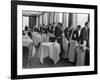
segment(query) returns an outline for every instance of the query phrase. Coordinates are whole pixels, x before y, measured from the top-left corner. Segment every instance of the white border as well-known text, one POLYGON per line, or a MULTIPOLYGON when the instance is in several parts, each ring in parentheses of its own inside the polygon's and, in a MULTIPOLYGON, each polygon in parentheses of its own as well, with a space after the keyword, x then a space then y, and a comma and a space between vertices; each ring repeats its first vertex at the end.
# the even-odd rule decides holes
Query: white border
POLYGON ((18 33, 17 38, 17 69, 18 67, 17 71, 17 75, 22 75, 35 74, 39 74, 54 73, 69 72, 73 72, 88 71, 94 71, 94 10, 90 9, 84 9, 72 8, 68 8, 52 7, 36 6, 31 6, 17 5, 17 35, 18 33), (48 68, 39 68, 27 69, 23 69, 22 66, 22 10, 26 10, 39 11, 48 11, 61 12, 65 12, 80 13, 89 13, 90 15, 90 54, 91 52, 90 57, 90 66, 79 67, 73 66, 75 67, 64 67, 48 68))

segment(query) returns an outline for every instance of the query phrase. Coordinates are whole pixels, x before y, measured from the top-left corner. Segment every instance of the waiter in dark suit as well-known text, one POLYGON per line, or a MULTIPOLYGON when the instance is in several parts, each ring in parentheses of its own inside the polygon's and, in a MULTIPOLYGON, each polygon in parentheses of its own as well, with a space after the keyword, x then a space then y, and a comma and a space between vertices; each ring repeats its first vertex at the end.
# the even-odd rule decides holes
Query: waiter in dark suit
MULTIPOLYGON (((81 27, 79 24, 77 27, 73 32, 72 36, 72 40, 76 41, 77 45, 80 44, 80 39, 81 27)), ((75 63, 76 64, 77 59, 77 55, 76 50, 77 52, 77 46, 75 50, 75 56, 74 54, 75 58, 74 64, 75 63)))
POLYGON ((86 42, 86 47, 89 47, 89 29, 90 31, 89 27, 89 23, 87 22, 86 21, 85 26, 86 27, 82 28, 80 37, 81 39, 81 44, 85 44, 83 43, 86 42))
MULTIPOLYGON (((51 25, 49 30, 50 34, 54 35, 54 25, 51 25)), ((55 36, 52 36, 49 38, 51 42, 55 42, 56 38, 55 36)))
POLYGON ((69 44, 70 40, 72 34, 71 25, 70 26, 66 27, 64 31, 65 38, 68 40, 68 54, 69 54, 70 42, 69 44))
POLYGON ((80 41, 80 39, 81 27, 82 26, 78 25, 76 30, 74 31, 72 36, 72 40, 76 40, 78 44, 80 41))
POLYGON ((63 24, 59 23, 58 24, 55 29, 55 36, 57 40, 57 41, 60 45, 61 49, 60 58, 62 59, 63 48, 62 45, 62 31, 61 27, 63 27, 61 25, 63 24))
POLYGON ((71 28, 70 30, 71 26, 67 27, 66 27, 64 31, 65 36, 68 41, 69 41, 72 33, 72 32, 71 28))
POLYGON ((86 27, 82 28, 80 36, 81 44, 85 44, 88 49, 86 49, 85 61, 85 65, 89 65, 89 53, 90 55, 89 51, 90 53, 89 48, 90 44, 89 43, 89 30, 90 32, 89 26, 89 22, 87 22, 86 21, 85 26, 86 27))
POLYGON ((55 28, 55 34, 56 38, 61 38, 62 36, 62 32, 61 27, 59 22, 58 24, 55 28))

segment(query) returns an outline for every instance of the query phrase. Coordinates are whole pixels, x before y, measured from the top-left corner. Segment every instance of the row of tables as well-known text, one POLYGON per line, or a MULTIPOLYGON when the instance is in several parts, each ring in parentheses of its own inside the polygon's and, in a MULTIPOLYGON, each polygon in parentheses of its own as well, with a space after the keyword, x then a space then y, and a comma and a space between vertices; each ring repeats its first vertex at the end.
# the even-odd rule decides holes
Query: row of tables
MULTIPOLYGON (((60 49, 61 51, 60 46, 60 44, 56 42, 49 42, 49 37, 54 36, 50 34, 48 34, 48 37, 46 34, 42 34, 42 35, 36 32, 33 32, 32 35, 32 41, 31 39, 26 37, 27 38, 23 38, 23 46, 29 46, 29 44, 33 44, 33 46, 31 46, 30 50, 32 50, 30 53, 32 58, 36 53, 37 53, 35 49, 35 45, 36 46, 40 43, 41 43, 38 50, 38 56, 40 59, 40 61, 43 65, 43 60, 44 58, 49 56, 54 62, 56 64, 59 60, 60 59, 59 54, 61 53, 60 49)), ((68 51, 68 42, 64 36, 63 36, 62 40, 63 38, 63 48, 65 52, 64 58, 65 56, 65 58, 69 58, 70 63, 71 62, 74 62, 75 61, 75 57, 76 57, 75 51, 77 51, 77 60, 76 63, 77 61, 76 65, 78 66, 82 65, 80 66, 84 65, 85 57, 85 52, 84 52, 80 49, 81 48, 77 46, 76 48, 76 42, 72 40, 70 43, 69 52, 68 51)))
POLYGON ((48 56, 53 60, 55 64, 59 61, 60 57, 59 59, 60 49, 60 44, 56 42, 49 42, 49 37, 54 35, 48 34, 48 37, 46 34, 42 34, 42 35, 36 32, 33 32, 32 35, 32 40, 29 38, 25 38, 27 39, 23 38, 23 46, 27 46, 27 48, 29 44, 33 44, 32 48, 31 46, 32 52, 33 53, 29 53, 33 56, 37 53, 38 54, 39 59, 40 57, 40 61, 43 65, 43 58, 48 57, 48 56), (37 52, 36 51, 34 46, 38 46, 39 43, 41 43, 39 47, 38 52, 37 52))

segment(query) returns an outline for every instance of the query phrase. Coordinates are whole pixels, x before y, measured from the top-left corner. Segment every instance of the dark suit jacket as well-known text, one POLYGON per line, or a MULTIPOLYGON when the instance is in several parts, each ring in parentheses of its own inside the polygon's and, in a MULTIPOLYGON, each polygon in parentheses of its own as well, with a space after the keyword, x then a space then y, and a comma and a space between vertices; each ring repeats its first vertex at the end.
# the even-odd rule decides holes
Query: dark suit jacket
POLYGON ((80 38, 79 31, 77 30, 76 29, 73 33, 72 38, 72 40, 76 40, 79 44, 80 38))
POLYGON ((50 33, 54 34, 52 33, 54 33, 53 26, 51 26, 50 33))
POLYGON ((62 32, 61 28, 57 27, 55 29, 55 36, 57 37, 61 37, 62 36, 62 32))
POLYGON ((86 46, 89 47, 89 29, 86 30, 85 26, 84 28, 82 28, 80 36, 81 43, 82 45, 84 40, 85 41, 87 42, 86 46))
POLYGON ((65 28, 64 32, 65 36, 67 39, 68 41, 70 39, 72 32, 72 30, 70 30, 67 28, 69 27, 65 28))

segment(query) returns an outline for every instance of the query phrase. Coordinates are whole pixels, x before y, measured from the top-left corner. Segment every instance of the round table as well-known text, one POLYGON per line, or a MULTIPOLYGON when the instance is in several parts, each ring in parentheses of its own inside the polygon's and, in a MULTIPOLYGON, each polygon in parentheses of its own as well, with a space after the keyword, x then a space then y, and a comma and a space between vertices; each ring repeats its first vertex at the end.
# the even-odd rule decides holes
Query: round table
POLYGON ((42 43, 41 43, 38 54, 38 55, 40 59, 40 61, 43 65, 43 60, 44 58, 49 56, 54 62, 55 64, 59 61, 60 57, 59 58, 60 51, 60 47, 59 43, 55 42, 56 43, 50 42, 44 42, 42 43))

